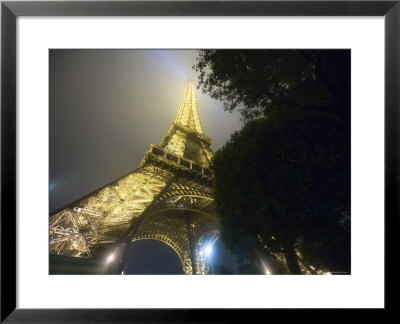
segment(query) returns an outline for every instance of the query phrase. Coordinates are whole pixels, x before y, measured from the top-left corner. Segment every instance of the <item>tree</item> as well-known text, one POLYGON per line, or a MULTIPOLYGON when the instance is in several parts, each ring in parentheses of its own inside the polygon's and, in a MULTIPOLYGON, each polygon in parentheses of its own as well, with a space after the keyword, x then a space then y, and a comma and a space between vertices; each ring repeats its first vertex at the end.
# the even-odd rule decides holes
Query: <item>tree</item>
POLYGON ((272 119, 263 118, 249 121, 240 132, 233 134, 230 141, 221 149, 215 153, 212 163, 214 178, 213 186, 216 211, 221 220, 222 238, 230 249, 236 251, 229 241, 239 242, 246 236, 257 238, 266 254, 279 252, 284 254, 289 271, 295 274, 300 273, 296 252, 301 252, 306 262, 330 270, 350 272, 350 266, 348 218, 350 211, 350 129, 340 121, 307 115, 287 118, 283 116, 272 119))
POLYGON ((277 114, 283 113, 287 115, 306 115, 337 120, 349 126, 350 120, 350 50, 200 50, 194 69, 199 72, 199 87, 212 97, 223 101, 225 110, 232 111, 237 107, 246 121, 257 117, 266 116, 272 117, 277 114))
POLYGON ((222 219, 222 237, 230 248, 242 257, 244 268, 254 268, 254 264, 249 264, 250 254, 245 250, 263 250, 267 252, 283 252, 291 273, 300 273, 297 254, 302 253, 302 263, 339 271, 350 271, 350 50, 200 50, 194 69, 199 72, 199 87, 213 98, 222 100, 227 111, 239 110, 247 124, 241 131, 234 134, 224 148, 216 152, 213 162, 215 203, 217 212, 222 219))

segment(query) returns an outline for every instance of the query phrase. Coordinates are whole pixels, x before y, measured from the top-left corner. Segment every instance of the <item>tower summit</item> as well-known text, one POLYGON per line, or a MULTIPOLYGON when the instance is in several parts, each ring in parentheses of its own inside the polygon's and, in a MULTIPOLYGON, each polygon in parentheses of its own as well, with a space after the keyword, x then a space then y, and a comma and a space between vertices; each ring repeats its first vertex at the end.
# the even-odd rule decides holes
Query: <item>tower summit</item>
POLYGON ((175 121, 170 128, 160 146, 180 157, 183 157, 193 161, 203 167, 208 167, 212 156, 212 152, 210 148, 211 140, 204 135, 199 115, 194 84, 191 81, 187 86, 179 108, 178 114, 175 121))
POLYGON ((187 86, 183 97, 181 103, 175 123, 178 123, 200 134, 203 134, 203 130, 200 121, 194 84, 190 81, 187 86))
POLYGON ((208 169, 212 155, 211 140, 204 135, 199 116, 194 84, 188 83, 176 118, 159 146, 151 144, 138 168, 132 172, 88 195, 50 216, 50 273, 58 273, 54 264, 59 268, 71 269, 70 263, 80 263, 76 260, 93 260, 98 266, 97 272, 121 273, 131 242, 144 239, 158 240, 170 246, 177 254, 181 261, 184 274, 207 274, 209 270, 208 261, 204 252, 219 236, 219 225, 212 208, 211 175, 208 169), (59 255, 72 257, 61 262, 59 255), (64 261, 64 267, 59 265, 64 261))

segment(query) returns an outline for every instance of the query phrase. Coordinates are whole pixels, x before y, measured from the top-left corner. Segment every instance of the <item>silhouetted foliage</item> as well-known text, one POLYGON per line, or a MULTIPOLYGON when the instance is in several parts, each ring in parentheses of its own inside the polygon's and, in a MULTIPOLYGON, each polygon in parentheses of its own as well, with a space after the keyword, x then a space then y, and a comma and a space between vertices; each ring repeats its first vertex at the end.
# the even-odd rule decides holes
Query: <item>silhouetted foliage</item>
POLYGON ((300 273, 295 250, 301 251, 305 262, 332 271, 350 271, 350 234, 349 230, 350 200, 350 131, 348 127, 336 121, 308 116, 294 118, 257 119, 247 123, 240 132, 233 134, 230 141, 221 149, 215 153, 212 167, 214 174, 214 195, 216 211, 221 219, 222 231, 222 238, 230 249, 243 257, 242 264, 249 263, 250 258, 242 252, 254 249, 259 241, 258 254, 264 247, 264 256, 270 252, 282 252, 285 256, 290 273, 300 273), (244 240, 248 235, 259 240, 244 240))
POLYGON ((222 223, 222 238, 242 263, 242 271, 255 272, 260 254, 268 257, 273 265, 273 253, 284 253, 290 273, 300 273, 296 251, 301 252, 302 262, 306 267, 310 264, 321 269, 350 272, 350 50, 200 50, 194 69, 199 72, 199 87, 213 98, 222 100, 227 111, 238 109, 247 123, 241 131, 233 134, 230 141, 215 154, 213 162, 215 206, 222 223))
POLYGON ((338 120, 348 124, 350 119, 350 50, 200 50, 194 69, 199 72, 199 87, 212 97, 223 101, 225 110, 231 111, 238 108, 245 120, 263 116, 273 117, 277 113, 309 115, 338 120))

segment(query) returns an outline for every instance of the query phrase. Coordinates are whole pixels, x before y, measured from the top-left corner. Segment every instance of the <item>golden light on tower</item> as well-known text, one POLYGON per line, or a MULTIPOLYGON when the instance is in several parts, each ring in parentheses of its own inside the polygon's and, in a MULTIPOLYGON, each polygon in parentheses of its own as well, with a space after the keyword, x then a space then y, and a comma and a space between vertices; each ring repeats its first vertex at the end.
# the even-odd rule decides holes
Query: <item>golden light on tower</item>
POLYGON ((204 274, 209 272, 208 264, 200 255, 201 248, 205 240, 211 237, 215 240, 219 233, 218 221, 214 214, 212 203, 211 174, 208 169, 212 155, 211 140, 204 135, 199 116, 194 83, 189 83, 186 88, 179 109, 177 117, 159 146, 152 144, 136 170, 116 180, 93 193, 73 203, 50 217, 50 254, 71 256, 77 258, 102 259, 106 258, 107 263, 114 264, 114 271, 121 273, 125 258, 131 242, 144 239, 159 240, 170 246, 179 256, 185 274, 204 274))

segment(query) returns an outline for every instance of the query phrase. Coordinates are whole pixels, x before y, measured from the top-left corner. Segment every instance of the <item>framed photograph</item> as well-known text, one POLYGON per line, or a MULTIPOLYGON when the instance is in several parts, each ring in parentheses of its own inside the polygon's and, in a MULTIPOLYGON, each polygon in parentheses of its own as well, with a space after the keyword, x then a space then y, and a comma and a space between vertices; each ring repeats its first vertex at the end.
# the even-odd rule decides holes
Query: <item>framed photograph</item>
POLYGON ((1 322, 111 322, 226 321, 240 312, 264 312, 270 309, 392 309, 394 302, 390 297, 397 281, 390 255, 396 255, 399 207, 399 26, 400 4, 396 1, 115 1, 28 1, 1 1, 1 160, 1 322))

